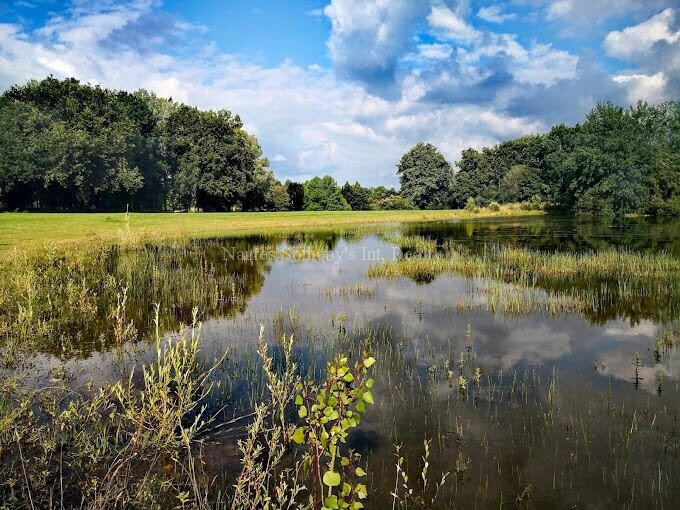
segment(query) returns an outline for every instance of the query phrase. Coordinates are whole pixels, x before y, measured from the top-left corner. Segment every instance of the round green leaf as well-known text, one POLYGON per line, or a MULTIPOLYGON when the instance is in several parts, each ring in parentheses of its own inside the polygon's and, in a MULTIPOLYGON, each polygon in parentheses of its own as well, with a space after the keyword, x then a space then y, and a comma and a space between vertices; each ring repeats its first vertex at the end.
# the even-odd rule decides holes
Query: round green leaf
POLYGON ((323 483, 330 487, 334 487, 339 485, 341 480, 340 474, 329 470, 324 473, 323 478, 323 483))

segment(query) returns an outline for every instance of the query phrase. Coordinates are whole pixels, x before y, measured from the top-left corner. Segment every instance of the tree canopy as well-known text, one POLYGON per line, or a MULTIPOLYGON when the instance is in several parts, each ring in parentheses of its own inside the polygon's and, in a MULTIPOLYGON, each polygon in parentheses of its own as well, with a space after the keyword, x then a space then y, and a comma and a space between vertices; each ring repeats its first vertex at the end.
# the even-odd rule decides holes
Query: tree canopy
POLYGON ((246 132, 239 116, 226 110, 204 111, 141 90, 131 93, 82 84, 78 80, 49 77, 10 88, 0 96, 0 210, 106 211, 131 209, 140 211, 197 209, 207 211, 252 210, 339 210, 463 208, 472 200, 479 205, 514 202, 543 203, 572 213, 680 215, 680 103, 668 102, 653 106, 643 103, 625 109, 607 102, 596 106, 580 125, 557 125, 547 133, 508 140, 491 147, 463 150, 455 171, 433 144, 419 142, 402 156, 396 167, 401 191, 379 186, 371 188, 347 182, 340 189, 332 176, 315 177, 303 183, 287 181, 283 185, 275 177, 256 137, 246 132))
POLYGON ((304 206, 305 210, 316 211, 329 210, 327 211, 340 210, 350 210, 351 208, 344 197, 335 180, 328 175, 323 177, 315 177, 309 180, 304 183, 304 206))
POLYGON ((493 201, 501 202, 544 201, 557 208, 574 213, 680 215, 680 105, 672 101, 655 106, 642 103, 626 109, 609 103, 599 104, 590 112, 583 123, 572 127, 563 125, 554 126, 548 134, 523 137, 479 150, 469 149, 463 151, 451 187, 451 207, 462 207, 470 197, 483 206, 493 201))
POLYGON ((447 207, 450 186, 453 175, 451 167, 442 154, 430 143, 419 143, 402 156, 397 168, 397 173, 400 179, 402 196, 421 209, 441 209, 447 207))
POLYGON ((109 90, 83 84, 74 79, 60 80, 50 77, 11 88, 0 97, 0 209, 18 210, 124 210, 128 204, 136 210, 156 210, 197 208, 208 211, 229 210, 235 207, 269 209, 288 203, 279 186, 270 190, 276 183, 255 137, 244 131, 240 117, 228 111, 206 111, 157 97, 144 91, 133 93, 109 90))

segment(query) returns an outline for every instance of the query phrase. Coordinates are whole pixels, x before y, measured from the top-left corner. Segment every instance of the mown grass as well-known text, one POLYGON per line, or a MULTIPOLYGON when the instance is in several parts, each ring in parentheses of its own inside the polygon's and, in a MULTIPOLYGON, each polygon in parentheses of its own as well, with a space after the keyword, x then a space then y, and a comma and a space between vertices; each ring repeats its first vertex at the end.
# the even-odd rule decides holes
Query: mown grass
POLYGON ((0 250, 15 248, 33 248, 49 244, 81 247, 85 244, 102 242, 113 243, 131 239, 140 240, 192 237, 204 237, 240 234, 258 234, 306 229, 327 229, 328 227, 395 222, 415 222, 537 215, 542 215, 543 211, 525 211, 518 205, 504 205, 498 212, 485 209, 474 212, 462 210, 404 211, 253 212, 243 213, 134 213, 127 215, 123 213, 4 213, 0 214, 0 250))

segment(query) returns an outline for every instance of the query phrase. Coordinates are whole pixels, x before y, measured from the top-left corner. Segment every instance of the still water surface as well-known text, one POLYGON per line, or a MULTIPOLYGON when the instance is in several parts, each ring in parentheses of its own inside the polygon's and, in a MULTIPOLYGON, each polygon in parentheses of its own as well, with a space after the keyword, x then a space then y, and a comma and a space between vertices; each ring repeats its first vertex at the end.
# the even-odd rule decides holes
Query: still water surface
MULTIPOLYGON (((260 325, 264 325, 268 341, 275 347, 281 333, 296 335, 296 357, 303 372, 315 377, 333 354, 370 347, 376 358, 375 404, 350 441, 369 463, 370 508, 390 508, 394 481, 394 443, 401 443, 416 478, 423 440, 433 440, 432 477, 445 470, 453 473, 443 507, 543 506, 552 508, 613 506, 625 498, 635 506, 653 506, 668 502, 679 488, 675 419, 679 403, 680 362, 674 348, 659 350, 655 340, 664 326, 646 303, 609 303, 607 310, 588 316, 535 312, 511 314, 489 309, 483 289, 488 283, 455 276, 440 276, 429 282, 369 279, 366 272, 374 262, 402 256, 401 249, 384 240, 385 234, 418 235, 440 242, 451 239, 478 251, 499 244, 549 251, 587 251, 614 247, 640 251, 664 251, 680 257, 680 222, 632 220, 606 222, 552 218, 481 222, 392 225, 366 230, 315 232, 283 236, 194 240, 219 270, 238 274, 243 299, 233 306, 203 314, 203 352, 206 357, 230 348, 229 365, 221 376, 220 394, 231 401, 233 416, 246 411, 262 390, 254 350, 260 325), (330 252, 320 260, 243 259, 252 246, 287 247, 303 241, 324 242, 330 252), (458 389, 461 355, 469 385, 464 399, 458 389), (478 391, 469 376, 476 367, 484 374, 478 391), (633 435, 626 444, 624 431, 633 435)), ((154 357, 152 342, 122 348, 93 348, 81 359, 59 360, 50 354, 39 354, 30 376, 37 384, 45 384, 55 366, 62 362, 73 376, 74 387, 93 379, 114 379, 154 357)), ((211 457, 217 469, 228 470, 235 461, 233 444, 226 440, 215 445, 211 457)), ((135 262, 122 256, 111 264, 126 264, 128 274, 135 275, 135 262)), ((149 324, 148 310, 139 310, 136 318, 149 324)), ((189 309, 177 309, 178 319, 188 321, 189 309)))

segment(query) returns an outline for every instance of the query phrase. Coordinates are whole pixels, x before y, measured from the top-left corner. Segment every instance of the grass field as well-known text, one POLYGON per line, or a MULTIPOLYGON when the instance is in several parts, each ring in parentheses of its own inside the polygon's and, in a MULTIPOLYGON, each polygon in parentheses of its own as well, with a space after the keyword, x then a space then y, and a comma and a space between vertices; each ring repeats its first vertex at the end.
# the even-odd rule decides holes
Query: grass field
POLYGON ((240 234, 311 228, 321 228, 393 222, 408 222, 475 219, 482 218, 542 215, 543 211, 527 211, 514 204, 503 206, 498 212, 485 209, 474 212, 462 210, 410 211, 359 211, 212 213, 134 213, 127 216, 123 213, 0 213, 0 251, 15 248, 34 248, 45 245, 81 245, 93 242, 117 242, 121 240, 134 240, 240 234))

